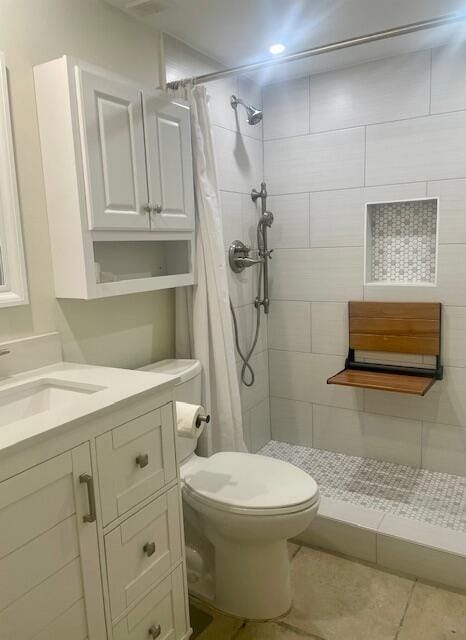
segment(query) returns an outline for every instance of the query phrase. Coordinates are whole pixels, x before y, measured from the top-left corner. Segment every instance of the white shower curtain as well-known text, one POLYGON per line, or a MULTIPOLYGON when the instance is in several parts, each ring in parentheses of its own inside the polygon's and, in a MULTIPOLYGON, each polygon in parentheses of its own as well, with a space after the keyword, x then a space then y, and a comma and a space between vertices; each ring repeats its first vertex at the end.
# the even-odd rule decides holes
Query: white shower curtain
POLYGON ((189 100, 191 107, 191 114, 196 214, 196 243, 195 270, 198 283, 194 287, 176 289, 176 354, 178 358, 193 357, 201 361, 203 369, 204 406, 213 418, 200 443, 200 453, 206 455, 221 451, 246 451, 242 429, 241 403, 236 367, 229 299, 228 285, 212 131, 205 87, 198 86, 191 88, 183 88, 183 97, 189 100))

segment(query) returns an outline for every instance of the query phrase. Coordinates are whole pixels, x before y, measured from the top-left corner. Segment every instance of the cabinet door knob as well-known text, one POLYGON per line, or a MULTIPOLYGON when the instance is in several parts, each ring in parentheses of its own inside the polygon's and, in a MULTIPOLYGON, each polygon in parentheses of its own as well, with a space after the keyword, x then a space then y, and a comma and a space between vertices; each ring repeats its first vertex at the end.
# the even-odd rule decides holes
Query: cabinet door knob
POLYGON ((161 632, 161 626, 159 625, 152 625, 149 629, 148 633, 150 637, 154 640, 160 636, 161 632))
POLYGON ((151 543, 147 543, 143 546, 143 550, 147 557, 148 557, 152 556, 155 552, 156 548, 155 542, 149 542, 151 543))
POLYGON ((143 206, 143 208, 144 212, 150 214, 153 209, 152 205, 149 203, 143 206))
POLYGON ((141 469, 147 466, 149 462, 149 458, 148 454, 141 454, 136 457, 136 463, 141 469))
POLYGON ((153 213, 157 213, 158 214, 162 213, 163 209, 162 205, 156 205, 152 207, 152 209, 153 213))

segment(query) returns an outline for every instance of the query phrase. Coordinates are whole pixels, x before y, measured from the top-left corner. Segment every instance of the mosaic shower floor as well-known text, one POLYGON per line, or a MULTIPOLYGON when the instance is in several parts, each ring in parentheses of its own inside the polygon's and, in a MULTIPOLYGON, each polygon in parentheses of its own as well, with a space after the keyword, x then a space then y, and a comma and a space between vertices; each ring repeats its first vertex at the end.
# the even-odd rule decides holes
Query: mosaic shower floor
POLYGON ((290 462, 312 475, 320 487, 322 496, 356 504, 361 506, 459 531, 466 532, 466 477, 457 476, 404 466, 397 464, 285 443, 277 441, 270 441, 257 453, 290 462))

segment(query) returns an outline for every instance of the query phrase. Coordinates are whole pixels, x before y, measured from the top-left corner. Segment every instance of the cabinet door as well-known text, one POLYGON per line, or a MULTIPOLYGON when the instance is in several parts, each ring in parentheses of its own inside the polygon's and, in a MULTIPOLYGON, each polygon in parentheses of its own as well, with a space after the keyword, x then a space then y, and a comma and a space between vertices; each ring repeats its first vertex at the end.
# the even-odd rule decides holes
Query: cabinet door
POLYGON ((82 70, 77 70, 81 104, 81 127, 87 204, 90 229, 149 229, 148 199, 141 97, 141 92, 131 86, 82 70))
POLYGON ((151 205, 151 229, 158 231, 167 230, 194 230, 194 200, 190 116, 190 110, 187 105, 170 100, 167 96, 157 92, 152 94, 143 94, 149 191, 149 198, 151 205))
POLYGON ((79 480, 83 473, 92 476, 89 447, 87 443, 0 483, 0 640, 47 640, 65 637, 69 640, 104 640, 106 636, 97 540, 96 522, 84 522, 84 517, 89 514, 88 487, 79 480))

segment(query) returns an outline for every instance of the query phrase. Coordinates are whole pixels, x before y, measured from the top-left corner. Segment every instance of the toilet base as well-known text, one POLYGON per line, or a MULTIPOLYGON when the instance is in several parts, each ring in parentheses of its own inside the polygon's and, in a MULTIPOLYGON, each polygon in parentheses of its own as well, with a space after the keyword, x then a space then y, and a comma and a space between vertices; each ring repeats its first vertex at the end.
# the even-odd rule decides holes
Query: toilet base
POLYGON ((290 609, 292 598, 290 580, 290 565, 286 540, 247 545, 242 540, 239 544, 233 540, 225 538, 217 532, 211 532, 211 538, 215 548, 215 592, 214 607, 238 617, 257 620, 269 620, 285 614, 290 609))

